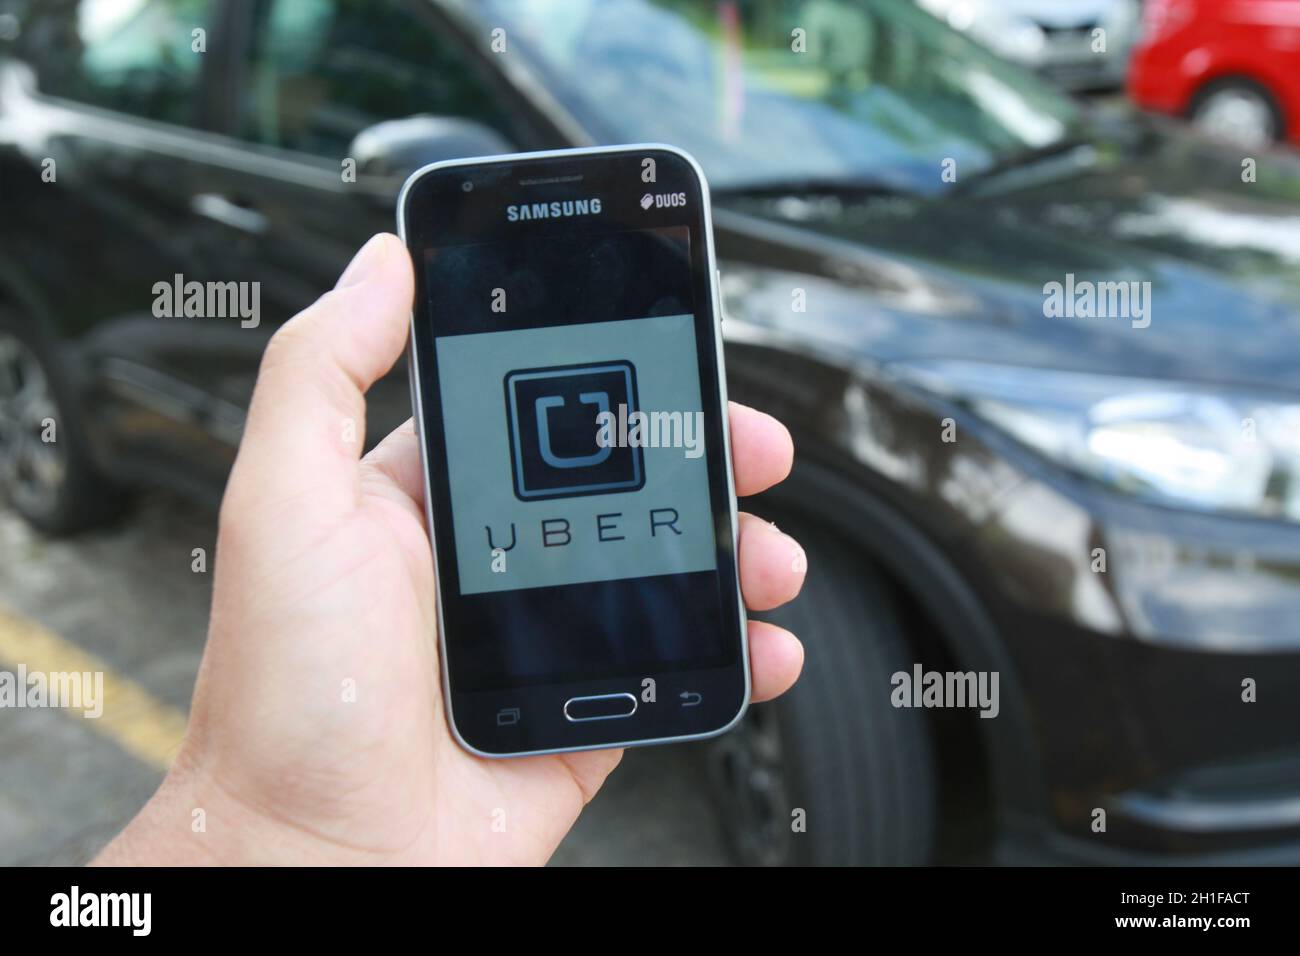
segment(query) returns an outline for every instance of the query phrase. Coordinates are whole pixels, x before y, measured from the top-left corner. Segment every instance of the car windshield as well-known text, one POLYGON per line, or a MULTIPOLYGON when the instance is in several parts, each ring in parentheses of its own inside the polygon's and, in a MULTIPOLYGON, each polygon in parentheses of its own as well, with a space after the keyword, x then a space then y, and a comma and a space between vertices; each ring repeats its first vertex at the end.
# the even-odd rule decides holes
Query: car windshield
POLYGON ((931 193, 953 179, 939 174, 948 167, 959 177, 996 167, 1008 157, 1044 150, 1070 135, 1079 118, 1072 103, 1030 74, 1001 61, 916 6, 914 0, 606 0, 481 0, 464 6, 488 31, 504 29, 505 56, 525 56, 553 94, 598 143, 653 141, 679 145, 698 157, 715 188, 739 190, 788 183, 838 184, 913 193, 931 193))

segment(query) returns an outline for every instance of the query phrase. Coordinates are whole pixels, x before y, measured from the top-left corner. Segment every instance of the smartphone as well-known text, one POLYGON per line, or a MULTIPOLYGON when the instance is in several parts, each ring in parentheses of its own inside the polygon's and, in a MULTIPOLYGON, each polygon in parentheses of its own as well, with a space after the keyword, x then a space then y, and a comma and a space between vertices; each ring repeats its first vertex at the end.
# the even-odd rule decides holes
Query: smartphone
POLYGON ((743 717, 750 689, 744 610, 737 575, 737 525, 709 194, 700 166, 684 151, 663 145, 635 145, 506 155, 434 163, 409 177, 398 201, 398 226, 415 265, 416 287, 409 360, 412 398, 427 484, 426 498, 436 571, 438 625, 447 719, 459 744, 478 755, 502 757, 691 740, 723 733, 743 717))

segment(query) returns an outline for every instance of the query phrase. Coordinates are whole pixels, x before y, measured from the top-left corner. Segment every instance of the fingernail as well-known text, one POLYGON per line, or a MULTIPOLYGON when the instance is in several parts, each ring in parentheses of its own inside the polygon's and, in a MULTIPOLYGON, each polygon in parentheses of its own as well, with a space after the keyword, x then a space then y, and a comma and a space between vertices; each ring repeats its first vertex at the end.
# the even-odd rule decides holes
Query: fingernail
POLYGON ((336 284, 336 290, 364 283, 375 271, 384 258, 387 244, 383 235, 379 234, 369 239, 356 254, 336 284))

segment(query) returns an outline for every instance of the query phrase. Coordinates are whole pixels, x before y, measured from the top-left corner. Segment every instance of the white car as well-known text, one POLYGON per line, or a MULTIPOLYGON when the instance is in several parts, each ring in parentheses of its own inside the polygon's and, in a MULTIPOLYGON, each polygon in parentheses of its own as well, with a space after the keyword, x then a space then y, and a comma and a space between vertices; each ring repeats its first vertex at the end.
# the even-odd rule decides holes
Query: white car
POLYGON ((1123 83, 1130 54, 1137 38, 1140 24, 1140 0, 916 0, 921 7, 1004 57, 1042 73, 1067 89, 1080 92, 1118 89, 1123 83))

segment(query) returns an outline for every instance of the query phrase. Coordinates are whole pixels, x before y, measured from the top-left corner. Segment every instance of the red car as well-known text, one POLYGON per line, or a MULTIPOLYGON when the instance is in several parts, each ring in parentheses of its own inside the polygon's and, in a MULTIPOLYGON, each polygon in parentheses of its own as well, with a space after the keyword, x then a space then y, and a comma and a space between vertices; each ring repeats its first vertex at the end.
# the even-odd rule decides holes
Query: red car
POLYGON ((1133 54, 1127 82, 1128 93, 1137 104, 1151 110, 1184 116, 1214 135, 1248 147, 1285 139, 1300 145, 1300 0, 1145 0, 1142 36, 1133 54))

